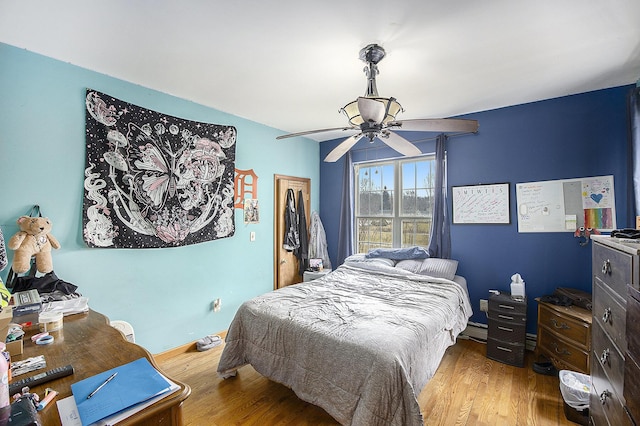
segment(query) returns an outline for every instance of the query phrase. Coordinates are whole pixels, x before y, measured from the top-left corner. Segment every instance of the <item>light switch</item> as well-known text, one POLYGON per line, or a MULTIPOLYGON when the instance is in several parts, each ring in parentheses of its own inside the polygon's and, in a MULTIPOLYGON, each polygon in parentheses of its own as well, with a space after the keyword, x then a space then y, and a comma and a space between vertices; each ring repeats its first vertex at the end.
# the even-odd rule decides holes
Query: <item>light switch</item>
POLYGON ((253 242, 255 241, 255 232, 253 231, 251 232, 250 233, 250 241, 253 242))

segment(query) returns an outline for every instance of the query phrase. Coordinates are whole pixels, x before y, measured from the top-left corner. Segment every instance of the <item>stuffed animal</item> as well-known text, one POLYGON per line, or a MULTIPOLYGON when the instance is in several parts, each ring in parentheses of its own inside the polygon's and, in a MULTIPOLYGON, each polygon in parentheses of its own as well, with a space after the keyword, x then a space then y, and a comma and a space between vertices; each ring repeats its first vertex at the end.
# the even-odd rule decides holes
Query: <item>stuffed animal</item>
POLYGON ((35 256, 37 270, 45 275, 53 270, 53 265, 51 253, 52 247, 56 249, 60 248, 60 245, 56 238, 49 233, 52 229, 52 225, 49 219, 45 217, 39 217, 21 216, 17 221, 20 231, 11 237, 7 245, 11 249, 15 251, 12 266, 14 273, 23 273, 29 271, 31 257, 35 256))

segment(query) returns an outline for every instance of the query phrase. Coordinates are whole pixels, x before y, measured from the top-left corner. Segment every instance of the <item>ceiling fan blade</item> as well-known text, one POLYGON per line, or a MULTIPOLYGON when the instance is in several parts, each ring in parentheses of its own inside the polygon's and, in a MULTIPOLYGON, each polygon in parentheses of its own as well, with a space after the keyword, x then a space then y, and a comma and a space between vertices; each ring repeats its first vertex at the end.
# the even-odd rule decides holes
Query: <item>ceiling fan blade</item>
POLYGON ((345 131, 350 130, 359 131, 359 129, 354 127, 337 127, 339 128, 334 128, 320 129, 300 132, 282 135, 276 137, 277 140, 288 138, 313 134, 318 133, 334 131, 339 131, 337 130, 345 131))
POLYGON ((401 136, 393 132, 390 131, 378 136, 380 140, 393 149, 398 152, 406 156, 417 156, 423 153, 413 144, 401 136))
POLYGON ((378 124, 382 122, 386 114, 386 107, 384 103, 377 100, 364 97, 358 97, 358 109, 362 118, 365 122, 374 123, 378 124))
POLYGON ((478 120, 460 119, 411 119, 409 120, 402 120, 390 122, 388 123, 387 127, 396 131, 417 131, 440 132, 469 132, 474 133, 478 131, 478 120))
POLYGON ((340 158, 364 136, 363 132, 350 137, 346 139, 342 142, 327 155, 324 160, 326 162, 335 162, 340 158))

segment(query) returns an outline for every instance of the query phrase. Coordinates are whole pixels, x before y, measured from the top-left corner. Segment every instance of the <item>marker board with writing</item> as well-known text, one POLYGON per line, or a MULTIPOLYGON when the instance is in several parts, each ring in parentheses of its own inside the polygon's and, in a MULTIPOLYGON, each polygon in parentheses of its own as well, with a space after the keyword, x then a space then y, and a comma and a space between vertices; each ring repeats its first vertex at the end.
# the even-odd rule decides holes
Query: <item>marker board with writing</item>
POLYGON ((452 186, 453 224, 510 224, 510 212, 509 183, 499 183, 497 184, 484 184, 465 186, 452 186))
POLYGON ((610 231, 616 228, 616 222, 614 188, 614 180, 612 175, 606 176, 522 183, 516 184, 516 194, 518 226, 518 232, 524 233, 531 232, 573 232, 580 227, 593 228, 602 231, 610 231))

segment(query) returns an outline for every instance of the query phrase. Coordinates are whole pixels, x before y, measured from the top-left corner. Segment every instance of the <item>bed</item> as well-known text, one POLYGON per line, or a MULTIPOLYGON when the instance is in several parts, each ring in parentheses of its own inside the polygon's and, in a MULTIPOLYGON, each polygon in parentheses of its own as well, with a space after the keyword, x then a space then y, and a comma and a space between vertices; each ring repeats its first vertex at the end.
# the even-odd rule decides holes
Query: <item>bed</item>
POLYGON ((447 279, 419 268, 430 259, 397 262, 387 259, 369 259, 361 255, 353 255, 334 271, 316 280, 286 287, 257 297, 242 304, 230 325, 217 373, 224 378, 234 376, 239 367, 248 364, 265 377, 288 386, 303 400, 321 407, 343 425, 423 425, 417 396, 435 372, 447 347, 455 343, 456 337, 465 327, 472 313, 465 278, 449 274, 447 279))

